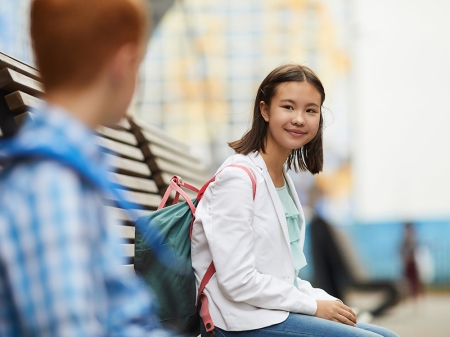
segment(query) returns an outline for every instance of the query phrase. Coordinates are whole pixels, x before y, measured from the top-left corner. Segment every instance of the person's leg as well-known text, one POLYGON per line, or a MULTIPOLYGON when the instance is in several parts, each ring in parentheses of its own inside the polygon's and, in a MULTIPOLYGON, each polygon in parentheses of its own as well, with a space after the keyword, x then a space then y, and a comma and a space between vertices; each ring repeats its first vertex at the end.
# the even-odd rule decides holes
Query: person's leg
POLYGON ((359 323, 358 322, 357 327, 364 330, 373 332, 378 334, 384 337, 399 337, 396 333, 392 332, 392 331, 382 327, 370 324, 364 323, 359 323))
MULTIPOLYGON (((381 335, 375 332, 370 331, 371 326, 367 325, 363 325, 366 329, 362 329, 358 327, 353 327, 340 323, 330 321, 313 316, 297 314, 291 313, 285 321, 281 323, 267 327, 255 330, 241 331, 226 331, 219 328, 214 329, 215 335, 219 337, 275 337, 279 336, 296 337, 382 337, 392 337, 397 336, 394 334, 381 335)), ((202 337, 209 337, 209 335, 202 326, 202 337)))

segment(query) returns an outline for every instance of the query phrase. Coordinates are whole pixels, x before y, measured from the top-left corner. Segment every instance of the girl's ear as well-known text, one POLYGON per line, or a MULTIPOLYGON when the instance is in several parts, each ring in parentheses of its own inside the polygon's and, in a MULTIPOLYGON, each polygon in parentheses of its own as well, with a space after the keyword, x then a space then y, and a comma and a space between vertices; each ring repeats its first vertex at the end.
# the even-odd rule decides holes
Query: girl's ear
POLYGON ((259 105, 260 107, 260 112, 263 118, 266 122, 269 122, 269 110, 267 104, 263 101, 261 101, 259 105))

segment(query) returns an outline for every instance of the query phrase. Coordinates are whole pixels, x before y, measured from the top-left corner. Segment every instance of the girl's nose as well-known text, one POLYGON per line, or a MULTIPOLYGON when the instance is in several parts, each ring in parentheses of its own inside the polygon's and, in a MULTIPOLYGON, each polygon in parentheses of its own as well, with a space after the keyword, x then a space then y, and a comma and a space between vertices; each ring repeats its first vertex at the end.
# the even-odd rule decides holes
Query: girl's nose
POLYGON ((296 125, 301 126, 305 124, 305 121, 303 113, 299 111, 300 112, 296 113, 292 120, 292 124, 296 125))

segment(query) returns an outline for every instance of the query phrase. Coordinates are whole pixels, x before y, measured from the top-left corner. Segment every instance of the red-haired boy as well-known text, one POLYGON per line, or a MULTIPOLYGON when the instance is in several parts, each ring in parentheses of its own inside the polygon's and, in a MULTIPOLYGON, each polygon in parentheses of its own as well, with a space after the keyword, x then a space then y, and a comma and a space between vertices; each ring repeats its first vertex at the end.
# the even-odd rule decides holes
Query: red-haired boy
POLYGON ((31 35, 36 58, 45 89, 45 104, 35 111, 34 121, 26 124, 15 138, 3 144, 0 155, 5 166, 0 176, 0 336, 167 336, 156 321, 153 311, 151 298, 137 277, 122 270, 112 222, 103 205, 106 165, 104 157, 96 144, 94 128, 99 125, 110 125, 123 118, 134 91, 138 69, 145 50, 148 26, 144 4, 137 0, 34 0, 31 9, 31 35))

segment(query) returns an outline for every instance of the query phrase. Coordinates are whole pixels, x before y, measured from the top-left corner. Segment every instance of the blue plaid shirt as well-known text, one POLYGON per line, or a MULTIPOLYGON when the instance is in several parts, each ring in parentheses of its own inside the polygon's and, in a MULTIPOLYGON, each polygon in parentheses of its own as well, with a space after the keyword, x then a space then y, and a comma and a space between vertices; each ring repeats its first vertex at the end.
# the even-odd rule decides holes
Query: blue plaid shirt
MULTIPOLYGON (((107 213, 104 206, 102 193, 91 184, 84 180, 72 169, 52 160, 23 159, 13 165, 6 165, 0 175, 0 336, 56 336, 60 337, 79 336, 168 336, 167 332, 161 330, 153 315, 152 299, 141 281, 133 274, 120 267, 122 261, 118 239, 114 232, 114 221, 107 213)), ((36 112, 35 122, 26 124, 17 137, 25 145, 29 142, 51 142, 50 135, 57 133, 61 136, 58 142, 67 142, 81 150, 82 157, 78 160, 93 162, 107 172, 104 157, 97 144, 94 133, 83 124, 64 111, 53 106, 46 105, 36 112)))

